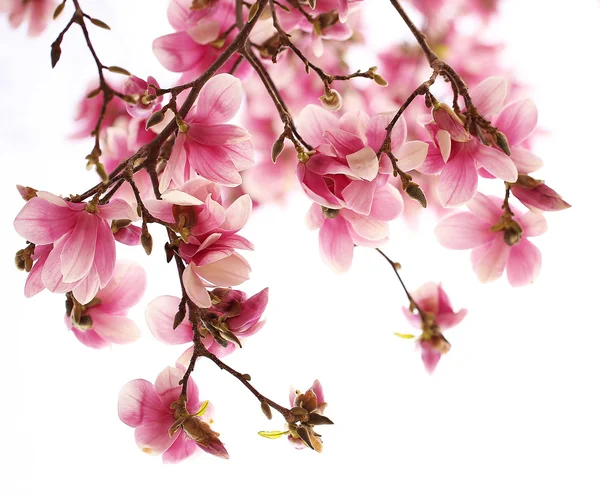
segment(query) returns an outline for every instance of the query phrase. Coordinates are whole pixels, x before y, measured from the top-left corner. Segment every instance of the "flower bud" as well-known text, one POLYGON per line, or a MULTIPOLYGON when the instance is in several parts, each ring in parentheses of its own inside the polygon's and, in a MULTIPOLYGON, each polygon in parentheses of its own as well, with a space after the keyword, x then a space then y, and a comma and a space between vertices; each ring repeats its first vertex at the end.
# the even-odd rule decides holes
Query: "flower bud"
POLYGON ((322 106, 326 109, 334 112, 340 110, 342 106, 342 97, 339 92, 333 89, 327 89, 324 95, 318 98, 321 102, 322 106))
POLYGON ((274 163, 276 163, 278 157, 283 151, 285 147, 285 136, 282 134, 274 143, 272 147, 271 156, 273 164, 274 163))
POLYGON ((424 193, 418 184, 412 182, 408 184, 405 190, 408 196, 417 201, 423 208, 427 208, 427 200, 424 193))
POLYGON ((439 125, 441 129, 446 130, 455 141, 464 142, 468 141, 471 137, 465 128, 463 122, 449 106, 443 103, 437 103, 432 111, 432 116, 435 122, 439 125))
POLYGON ((495 142, 498 147, 509 157, 511 153, 509 144, 507 139, 503 132, 497 131, 493 136, 495 142))
POLYGON ((152 251, 153 242, 152 237, 149 232, 145 231, 146 232, 142 232, 140 239, 142 247, 143 247, 147 255, 150 255, 152 251))
POLYGON ((267 419, 271 420, 272 418, 272 413, 271 409, 269 405, 266 401, 262 401, 261 404, 261 409, 267 418, 267 419))

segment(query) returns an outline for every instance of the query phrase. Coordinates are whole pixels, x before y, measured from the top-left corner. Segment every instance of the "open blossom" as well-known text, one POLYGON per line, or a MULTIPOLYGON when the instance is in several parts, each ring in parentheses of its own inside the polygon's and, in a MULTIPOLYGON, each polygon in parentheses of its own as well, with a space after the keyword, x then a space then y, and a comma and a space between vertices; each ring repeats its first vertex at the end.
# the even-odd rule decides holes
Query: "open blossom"
POLYGON ((307 222, 309 229, 319 229, 319 246, 322 259, 338 272, 344 272, 350 269, 353 257, 354 246, 379 247, 388 241, 389 229, 388 222, 398 217, 403 209, 403 201, 398 190, 390 185, 386 185, 376 193, 369 215, 361 215, 349 209, 343 208, 338 210, 332 209, 313 203, 307 215, 307 222))
POLYGON ((422 334, 417 341, 417 345, 421 352, 421 356, 426 369, 429 373, 433 372, 443 354, 449 350, 450 345, 441 332, 458 324, 463 320, 467 313, 467 309, 462 309, 457 312, 454 311, 446 293, 439 284, 431 282, 425 284, 411 294, 414 300, 425 315, 425 320, 420 314, 411 312, 408 308, 403 308, 404 313, 411 325, 422 330, 422 334))
MULTIPOLYGON (((250 297, 241 291, 224 288, 218 288, 212 292, 214 298, 220 300, 203 314, 203 320, 209 327, 208 331, 202 338, 202 342, 207 349, 219 357, 226 356, 235 350, 235 342, 240 343, 260 330, 265 322, 260 320, 268 302, 268 287, 250 297)), ((193 329, 187 317, 187 310, 178 326, 174 329, 174 319, 179 311, 180 299, 172 296, 159 296, 150 303, 146 310, 146 321, 154 337, 165 344, 180 344, 192 342, 193 338, 193 329)), ((189 348, 187 355, 191 355, 193 348, 189 348)))
POLYGON ((160 190, 164 191, 172 185, 178 187, 197 175, 225 186, 236 186, 241 184, 240 171, 245 170, 253 164, 253 151, 249 134, 244 128, 226 123, 234 117, 241 105, 243 93, 240 80, 228 74, 220 74, 210 79, 201 90, 196 103, 187 116, 185 123, 180 125, 180 131, 175 141, 170 158, 160 180, 160 190))
POLYGON ((210 428, 214 408, 206 402, 200 402, 198 389, 192 378, 188 378, 187 393, 187 402, 180 395, 183 388, 179 383, 184 374, 182 369, 167 366, 158 376, 154 385, 148 381, 141 379, 130 381, 119 392, 118 407, 119 418, 126 424, 135 428, 135 442, 143 452, 153 455, 162 455, 163 463, 177 463, 187 458, 199 449, 222 458, 230 458, 217 433, 210 428))
POLYGON ((87 346, 94 348, 100 348, 113 344, 127 344, 139 339, 140 331, 135 322, 126 317, 128 310, 139 302, 145 290, 146 282, 145 272, 141 266, 133 262, 119 260, 108 284, 98 292, 92 301, 84 305, 75 300, 71 295, 67 293, 67 314, 65 318, 65 324, 75 335, 78 340, 87 346))
POLYGON ((247 223, 252 207, 252 201, 248 195, 244 195, 235 200, 228 208, 223 207, 219 186, 202 178, 197 178, 185 183, 181 190, 168 190, 162 196, 162 200, 149 200, 145 202, 149 211, 158 218, 176 225, 184 242, 179 244, 178 253, 188 264, 183 275, 183 280, 188 296, 198 307, 209 308, 212 304, 207 287, 226 286, 235 286, 249 279, 250 267, 248 263, 236 250, 241 249, 253 249, 252 243, 236 233, 247 223))
POLYGON ((8 12, 8 17, 11 27, 16 28, 21 25, 26 18, 30 19, 28 33, 31 36, 36 36, 42 33, 51 19, 54 10, 57 4, 56 0, 3 0, 0 4, 0 11, 8 12))
MULTIPOLYGON (((188 81, 195 78, 197 74, 202 74, 216 59, 222 51, 222 47, 227 44, 227 37, 233 38, 233 34, 226 32, 236 22, 235 13, 235 5, 233 1, 208 2, 205 8, 193 8, 193 0, 171 0, 167 10, 167 16, 170 23, 176 32, 157 38, 153 43, 153 52, 163 66, 170 71, 186 73, 184 80, 188 81)), ((231 67, 232 62, 228 62, 221 70, 226 73, 231 67)))
POLYGON ((434 109, 435 122, 427 125, 434 141, 430 146, 427 160, 417 169, 424 174, 439 174, 437 193, 442 204, 446 207, 459 206, 469 201, 474 196, 477 189, 479 175, 498 178, 508 182, 516 182, 519 172, 525 173, 536 169, 536 165, 539 160, 526 150, 522 149, 518 146, 534 130, 537 120, 537 111, 530 100, 515 102, 502 109, 507 92, 507 81, 502 78, 488 78, 471 91, 472 100, 481 115, 488 119, 492 119, 492 124, 505 134, 510 146, 511 153, 510 157, 495 144, 493 138, 489 136, 490 145, 485 145, 461 128, 459 118, 448 106, 434 109), (522 117, 517 118, 519 111, 522 117))
POLYGON ((159 88, 158 82, 151 76, 145 81, 135 76, 130 76, 124 85, 124 93, 128 95, 134 95, 139 97, 136 104, 127 103, 126 106, 127 111, 132 117, 141 119, 150 117, 152 113, 160 108, 163 97, 162 95, 156 97, 156 88, 159 88))
POLYGON ((538 276, 541 265, 541 252, 527 238, 543 234, 547 228, 546 219, 540 214, 532 211, 522 214, 511 205, 512 216, 502 209, 503 199, 478 194, 466 205, 471 212, 460 212, 452 214, 441 220, 435 230, 437 238, 444 247, 451 249, 472 249, 471 259, 473 267, 479 279, 483 282, 491 281, 499 278, 506 268, 508 280, 512 286, 521 286, 531 282, 538 276))
MULTIPOLYGON (((390 160, 385 154, 379 159, 377 153, 385 138, 386 133, 385 129, 393 117, 392 113, 378 114, 370 118, 363 112, 349 112, 338 118, 330 112, 314 105, 308 105, 301 113, 298 120, 298 128, 301 135, 316 148, 317 153, 313 155, 305 162, 298 163, 297 174, 305 193, 314 201, 325 207, 332 209, 347 208, 361 215, 368 216, 371 212, 374 199, 378 192, 387 182, 393 170, 390 160)), ((427 154, 427 144, 419 141, 406 142, 406 128, 404 120, 400 118, 393 130, 391 138, 391 149, 398 160, 398 167, 405 171, 412 170, 422 164, 427 154)))
POLYGON ((68 202, 48 192, 37 192, 37 196, 28 201, 14 221, 14 226, 17 233, 35 245, 51 245, 51 249, 44 248, 44 253, 37 261, 27 283, 38 290, 42 286, 53 292, 72 292, 76 300, 84 304, 92 300, 98 291, 108 284, 112 275, 116 262, 115 241, 108 221, 114 219, 136 219, 129 204, 117 198, 104 205, 68 202))
MULTIPOLYGON (((75 132, 71 134, 72 138, 78 139, 90 137, 98 122, 103 106, 103 94, 100 92, 88 99, 87 95, 98 87, 96 82, 88 86, 86 93, 82 96, 77 106, 75 118, 78 128, 75 132)), ((113 124, 118 117, 127 115, 125 102, 119 98, 112 98, 108 104, 101 123, 101 131, 113 124)), ((108 81, 112 89, 120 90, 120 86, 114 82, 108 81)))

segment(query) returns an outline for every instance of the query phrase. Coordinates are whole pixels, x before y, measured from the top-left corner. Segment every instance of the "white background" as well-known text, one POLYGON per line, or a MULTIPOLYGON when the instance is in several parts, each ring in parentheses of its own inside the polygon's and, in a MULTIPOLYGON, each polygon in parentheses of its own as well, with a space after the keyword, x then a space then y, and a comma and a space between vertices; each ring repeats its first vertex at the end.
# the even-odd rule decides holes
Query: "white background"
MULTIPOLYGON (((13 268, 13 255, 24 243, 12 230, 12 221, 23 203, 14 188, 16 182, 62 194, 81 191, 96 179, 83 168, 92 142, 69 142, 74 105, 95 72, 76 28, 63 41, 63 56, 54 72, 49 69, 49 45, 66 16, 35 41, 8 30, 5 18, 0 25, 0 121, 2 261, 1 434, 0 492, 7 495, 206 494, 354 494, 461 495, 600 494, 597 474, 600 445, 598 394, 600 327, 598 323, 598 141, 597 62, 599 10, 596 1, 507 1, 498 35, 508 43, 508 60, 534 88, 542 126, 552 132, 536 150, 546 161, 541 176, 575 206, 568 211, 549 215, 549 232, 533 241, 543 250, 543 271, 534 285, 514 290, 504 281, 480 285, 471 270, 467 252, 447 252, 437 244, 430 227, 417 235, 396 226, 387 252, 402 263, 405 280, 412 289, 429 280, 442 281, 456 308, 467 307, 470 315, 447 335, 454 346, 432 377, 426 374, 412 344, 392 335, 409 329, 400 311, 405 299, 390 269, 372 250, 357 249, 353 271, 340 277, 330 272, 319 259, 316 233, 306 231, 302 220, 309 201, 299 197, 286 208, 257 211, 245 233, 256 245, 247 292, 271 287, 267 326, 226 362, 253 377, 253 384, 275 400, 286 404, 289 385, 306 389, 318 376, 330 405, 326 412, 337 425, 321 427, 325 452, 295 451, 284 438, 273 442, 256 436, 257 430, 278 430, 284 425, 278 420, 266 421, 253 395, 210 363, 199 363, 195 376, 203 396, 216 405, 215 429, 220 432, 232 459, 225 461, 202 454, 174 467, 139 452, 133 440, 133 430, 119 421, 116 410, 117 393, 124 383, 139 376, 151 381, 184 350, 156 344, 143 322, 143 308, 155 295, 178 294, 174 268, 163 263, 159 229, 154 230, 156 251, 148 260, 139 249, 122 247, 121 255, 142 261, 149 270, 149 286, 142 304, 131 313, 144 332, 138 344, 98 351, 85 348, 63 327, 63 297, 45 292, 28 301, 21 295, 25 276, 13 268)), ((142 77, 152 74, 167 85, 170 80, 150 53, 153 38, 169 32, 163 1, 104 2, 85 0, 84 9, 112 25, 112 31, 92 30, 102 61, 127 68, 142 77)), ((367 0, 368 21, 376 33, 405 29, 387 2, 367 0)))

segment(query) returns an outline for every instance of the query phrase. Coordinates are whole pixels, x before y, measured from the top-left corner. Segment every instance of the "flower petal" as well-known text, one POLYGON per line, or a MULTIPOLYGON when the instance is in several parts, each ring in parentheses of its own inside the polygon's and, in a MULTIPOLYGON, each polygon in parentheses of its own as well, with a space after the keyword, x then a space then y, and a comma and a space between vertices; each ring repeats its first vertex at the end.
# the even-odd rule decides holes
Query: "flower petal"
POLYGON ((532 134, 537 124, 538 114, 537 109, 534 103, 531 99, 523 99, 512 103, 505 107, 500 114, 494 124, 499 130, 505 134, 511 147, 520 144, 532 134))
POLYGON ((541 253, 539 249, 526 239, 521 239, 520 242, 512 246, 510 252, 507 264, 507 275, 509 283, 513 286, 522 286, 532 282, 536 279, 539 274, 541 267, 541 253))
POLYGON ((435 235, 442 246, 449 249, 471 249, 491 242, 494 238, 496 234, 490 231, 490 225, 479 219, 473 214, 469 212, 459 212, 450 215, 442 219, 435 228, 435 235))
POLYGON ((200 92, 197 103, 197 109, 193 121, 205 124, 221 124, 229 121, 234 118, 241 105, 243 94, 242 86, 239 79, 229 74, 219 74, 209 79, 200 92))
POLYGON ((471 254, 471 260, 474 271, 481 282, 489 282, 498 279, 502 274, 506 265, 511 248, 504 240, 501 233, 496 233, 492 242, 486 245, 474 249, 471 254))
POLYGON ((179 309, 180 299, 173 296, 159 296, 150 302, 146 309, 145 315, 147 324, 153 336, 159 341, 166 344, 181 344, 191 342, 193 337, 193 333, 192 328, 185 318, 176 329, 173 329, 174 318, 179 309))
POLYGON ((347 226, 346 221, 340 214, 335 219, 327 219, 319 232, 319 243, 321 256, 336 272, 344 272, 349 271, 352 261, 354 245, 347 226))
POLYGON ((119 393, 118 404, 118 414, 120 419, 126 424, 132 427, 136 427, 143 424, 152 422, 164 416, 167 411, 161 402, 157 394, 154 386, 149 381, 142 379, 138 379, 129 382, 123 386, 119 393))

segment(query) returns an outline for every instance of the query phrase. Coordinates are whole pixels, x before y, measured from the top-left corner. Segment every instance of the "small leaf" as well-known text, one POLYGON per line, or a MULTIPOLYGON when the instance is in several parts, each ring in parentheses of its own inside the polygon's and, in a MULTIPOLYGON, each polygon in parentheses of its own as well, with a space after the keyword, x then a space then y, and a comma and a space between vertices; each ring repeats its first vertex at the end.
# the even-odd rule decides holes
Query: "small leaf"
POLYGON ((111 72, 118 74, 129 76, 131 76, 131 73, 125 69, 121 67, 117 66, 109 66, 107 69, 111 72))
POLYGON ((193 416, 201 416, 205 414, 207 410, 209 403, 209 402, 207 399, 200 407, 199 411, 193 416))
POLYGON ((259 3, 257 0, 251 7, 248 14, 248 22, 252 21, 252 20, 256 15, 258 10, 259 4, 259 3))
POLYGON ((53 16, 53 18, 54 20, 58 18, 64 9, 66 2, 66 0, 62 0, 64 1, 58 5, 54 11, 53 16))
POLYGON ((101 91, 101 87, 99 87, 89 92, 86 96, 87 99, 93 98, 98 95, 101 91))
POLYGON ((302 425, 298 427, 297 432, 299 436, 306 445, 310 448, 314 450, 315 449, 312 444, 309 433, 308 429, 302 425))
POLYGON ((262 401, 261 403, 261 407, 262 411, 269 420, 273 419, 272 418, 272 413, 271 409, 269 405, 266 401, 262 401))
POLYGON ((397 333, 393 333, 397 336, 403 339, 411 339, 415 338, 415 335, 411 334, 397 333))
POLYGON ((284 435, 289 434, 289 431, 259 431, 258 434, 263 437, 270 439, 277 439, 283 436, 284 435))
POLYGON ((99 27, 104 29, 109 30, 111 29, 106 23, 98 19, 92 18, 90 18, 91 23, 99 27))

